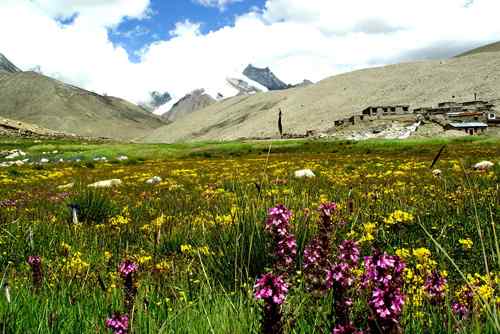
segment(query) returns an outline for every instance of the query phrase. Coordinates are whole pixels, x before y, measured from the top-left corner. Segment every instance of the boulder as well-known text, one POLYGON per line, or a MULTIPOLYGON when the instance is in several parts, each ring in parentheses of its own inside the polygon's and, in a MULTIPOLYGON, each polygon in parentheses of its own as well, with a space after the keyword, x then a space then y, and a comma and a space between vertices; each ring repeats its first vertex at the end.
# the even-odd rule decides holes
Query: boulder
POLYGON ((119 161, 125 161, 129 159, 127 156, 121 155, 122 156, 118 156, 117 159, 119 161))
POLYGON ((89 185, 88 186, 88 187, 97 188, 107 188, 111 187, 118 186, 122 185, 122 181, 119 179, 111 179, 109 180, 105 180, 96 182, 89 185))
POLYGON ((155 176, 151 178, 146 181, 147 184, 151 184, 152 185, 157 184, 161 182, 162 182, 162 178, 158 176, 155 176))
POLYGON ((473 167, 473 169, 476 170, 485 171, 491 169, 494 165, 494 163, 489 161, 482 161, 478 163, 476 163, 473 167))
POLYGON ((442 175, 442 171, 439 169, 435 169, 432 171, 432 175, 435 177, 440 177, 442 175))
POLYGON ((5 159, 12 160, 12 159, 16 159, 20 157, 26 156, 26 153, 21 150, 13 150, 8 153, 10 154, 6 156, 5 159))
POLYGON ((68 189, 73 188, 74 184, 75 183, 71 183, 67 184, 61 185, 56 188, 59 190, 64 190, 68 189))
POLYGON ((304 170, 299 170, 295 171, 294 176, 295 174, 295 178, 311 178, 315 177, 315 175, 312 170, 308 169, 302 169, 304 170))

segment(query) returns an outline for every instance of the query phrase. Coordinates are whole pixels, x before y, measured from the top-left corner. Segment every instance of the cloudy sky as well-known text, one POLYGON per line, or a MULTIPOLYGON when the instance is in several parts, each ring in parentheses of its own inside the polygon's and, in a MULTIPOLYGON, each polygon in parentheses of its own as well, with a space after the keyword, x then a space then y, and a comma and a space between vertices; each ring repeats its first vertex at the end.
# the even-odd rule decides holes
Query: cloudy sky
POLYGON ((472 47, 500 40, 500 25, 497 18, 500 8, 500 0, 144 0, 0 0, 0 52, 25 71, 39 65, 43 73, 96 92, 123 97, 135 102, 145 101, 152 90, 169 91, 176 99, 197 88, 206 88, 209 93, 226 92, 225 78, 241 72, 246 65, 269 66, 284 82, 297 83, 306 78, 315 81, 350 70, 405 61, 447 57, 472 47))

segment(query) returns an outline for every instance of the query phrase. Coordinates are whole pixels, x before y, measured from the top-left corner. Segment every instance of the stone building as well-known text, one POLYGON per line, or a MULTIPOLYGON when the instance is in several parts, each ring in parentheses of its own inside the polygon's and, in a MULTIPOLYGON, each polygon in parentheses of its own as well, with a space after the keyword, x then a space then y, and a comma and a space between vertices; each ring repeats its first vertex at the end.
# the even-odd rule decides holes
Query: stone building
POLYGON ((488 126, 488 125, 482 122, 467 122, 453 123, 454 122, 447 124, 445 127, 446 130, 455 130, 464 131, 468 134, 473 135, 485 132, 487 130, 488 126))
POLYGON ((410 106, 408 105, 395 105, 393 106, 371 106, 366 108, 362 111, 362 115, 365 116, 373 117, 377 116, 396 115, 409 114, 410 112, 410 106))

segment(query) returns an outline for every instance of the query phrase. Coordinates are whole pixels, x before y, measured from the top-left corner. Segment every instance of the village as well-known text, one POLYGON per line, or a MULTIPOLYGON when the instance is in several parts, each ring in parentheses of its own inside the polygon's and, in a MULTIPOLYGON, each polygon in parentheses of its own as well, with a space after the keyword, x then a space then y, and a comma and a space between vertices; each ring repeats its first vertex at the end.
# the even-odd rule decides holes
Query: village
MULTIPOLYGON (((489 127, 500 127, 500 118, 497 118, 494 101, 472 100, 474 101, 456 102, 441 102, 435 107, 420 107, 412 109, 410 105, 398 105, 372 106, 366 107, 361 113, 343 119, 335 120, 334 125, 335 131, 351 125, 361 124, 375 120, 396 118, 397 119, 406 116, 413 116, 417 122, 431 122, 442 126, 444 130, 453 130, 462 131, 470 135, 475 135, 483 133, 487 131, 489 127)), ((415 131, 419 130, 417 125, 415 131)))

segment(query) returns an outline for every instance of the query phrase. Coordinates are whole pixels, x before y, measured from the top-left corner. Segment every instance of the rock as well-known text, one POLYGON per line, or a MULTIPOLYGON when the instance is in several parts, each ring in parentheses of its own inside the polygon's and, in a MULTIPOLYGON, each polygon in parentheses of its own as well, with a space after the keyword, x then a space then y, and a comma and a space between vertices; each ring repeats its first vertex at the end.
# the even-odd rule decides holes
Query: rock
POLYGON ((106 162, 107 160, 107 158, 103 156, 104 157, 97 157, 93 159, 93 160, 97 162, 99 161, 106 162))
POLYGON ((20 160, 19 160, 12 162, 12 165, 21 166, 25 165, 24 164, 24 162, 20 160))
POLYGON ((270 90, 279 90, 288 89, 290 85, 288 85, 279 79, 274 75, 269 68, 258 68, 251 65, 248 65, 243 72, 244 75, 250 79, 262 85, 270 90))
POLYGON ((477 170, 484 171, 491 169, 494 165, 494 163, 489 161, 482 161, 478 163, 476 163, 473 167, 473 169, 477 170))
POLYGON ((45 158, 42 158, 40 161, 40 163, 44 164, 45 163, 49 163, 49 160, 45 158))
POLYGON ((308 169, 302 169, 304 170, 299 170, 295 171, 294 176, 295 174, 295 178, 311 178, 315 177, 315 175, 312 170, 308 169))
POLYGON ((435 169, 432 171, 432 175, 435 177, 440 177, 442 175, 442 171, 439 169, 435 169))
POLYGON ((9 155, 8 155, 4 158, 10 160, 15 159, 21 157, 26 156, 26 153, 21 150, 17 150, 17 149, 9 152, 9 155))
POLYGON ((124 161, 129 159, 127 156, 121 155, 122 156, 118 156, 117 159, 119 161, 124 161))
POLYGON ((158 176, 155 176, 151 178, 146 181, 147 184, 151 184, 152 185, 157 184, 161 182, 162 182, 162 178, 158 176))
POLYGON ((119 179, 111 179, 109 180, 99 181, 92 184, 88 185, 88 187, 97 188, 108 188, 110 187, 122 185, 122 181, 119 179))
POLYGON ((64 190, 68 189, 73 188, 74 184, 75 183, 68 183, 70 184, 60 185, 56 188, 59 190, 64 190))

